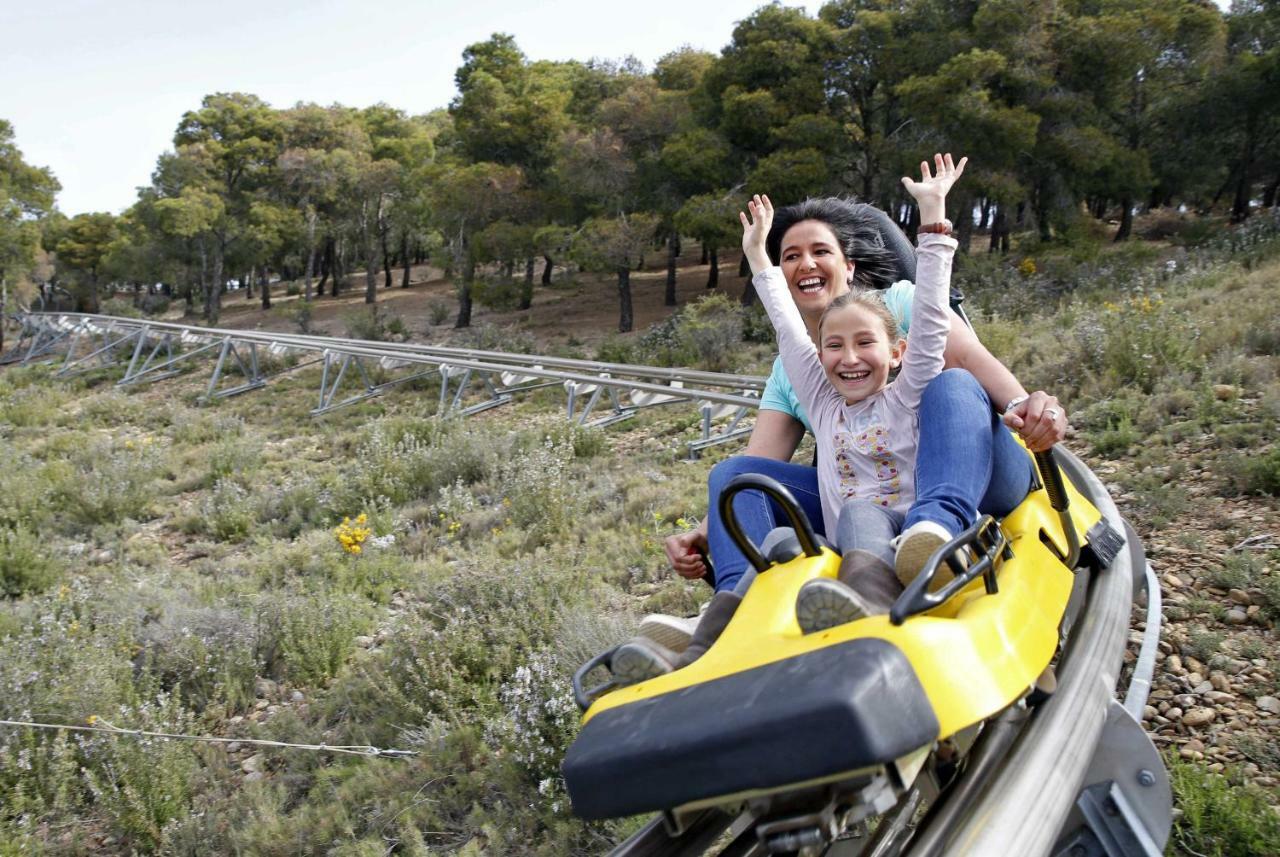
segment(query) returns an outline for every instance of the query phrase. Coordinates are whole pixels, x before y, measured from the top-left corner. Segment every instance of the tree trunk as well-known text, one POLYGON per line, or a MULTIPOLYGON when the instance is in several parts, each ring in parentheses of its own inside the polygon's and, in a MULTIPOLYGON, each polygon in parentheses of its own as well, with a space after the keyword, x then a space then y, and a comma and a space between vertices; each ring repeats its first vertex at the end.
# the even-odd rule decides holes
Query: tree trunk
POLYGON ((338 246, 337 239, 330 237, 330 243, 332 279, 331 284, 331 295, 336 298, 344 284, 346 274, 345 267, 345 250, 338 246))
POLYGON ((1001 242, 1001 236, 1005 228, 1006 220, 1006 215, 1004 207, 1001 203, 993 207, 995 212, 991 222, 988 252, 993 254, 999 250, 1001 242))
POLYGON ((253 300, 253 282, 256 271, 256 266, 251 266, 248 273, 242 278, 246 293, 246 300, 253 300))
POLYGON ((224 242, 220 238, 215 247, 213 266, 213 275, 210 283, 209 296, 205 309, 205 318, 209 324, 216 325, 220 316, 220 305, 223 288, 225 248, 224 242))
POLYGON ((1133 220, 1133 198, 1127 193, 1122 195, 1120 202, 1122 207, 1120 223, 1114 241, 1118 243, 1127 240, 1131 235, 1133 220))
POLYGON ((403 268, 401 288, 409 289, 411 277, 411 259, 408 235, 406 234, 402 236, 401 247, 401 254, 403 261, 403 268))
POLYGON ((667 242, 668 248, 666 277, 664 299, 664 306, 673 307, 677 305, 677 264, 680 247, 679 231, 673 229, 669 232, 667 242))
POLYGON ((512 280, 514 276, 514 267, 515 263, 513 259, 504 262, 503 275, 505 280, 508 281, 512 280))
POLYGON ((709 253, 707 245, 704 242, 701 246, 701 252, 700 265, 704 265, 709 264, 709 253))
POLYGON ((981 217, 980 230, 985 231, 989 230, 991 226, 991 218, 993 206, 989 197, 983 197, 981 204, 981 217))
POLYGON ((1264 190, 1262 201, 1262 207, 1271 208, 1275 206, 1278 192, 1280 189, 1280 177, 1276 177, 1264 190))
POLYGON ((388 235, 389 229, 383 228, 380 231, 382 262, 384 270, 384 287, 390 289, 393 284, 393 279, 391 269, 391 259, 388 247, 388 235))
POLYGON ((545 265, 541 277, 541 281, 542 285, 547 286, 551 285, 552 281, 552 277, 553 259, 548 255, 544 255, 545 265))
POLYGON ((708 279, 706 285, 706 289, 713 289, 718 285, 719 273, 718 252, 718 248, 712 247, 709 251, 709 268, 708 279))
POLYGON ((459 312, 454 328, 467 328, 471 325, 472 303, 471 289, 475 273, 475 261, 468 256, 464 264, 461 282, 457 289, 459 298, 459 312))
POLYGON ((972 199, 960 195, 955 202, 954 210, 957 214, 955 223, 956 239, 958 243, 958 257, 955 261, 959 261, 959 254, 967 254, 970 249, 973 230, 973 209, 974 205, 972 199))
POLYGON ((630 269, 628 265, 620 265, 617 269, 620 309, 619 332, 625 333, 633 330, 633 316, 632 299, 630 285, 630 269))
POLYGON ((747 278, 744 284, 744 288, 740 300, 741 305, 745 307, 749 307, 755 304, 759 298, 755 288, 754 283, 752 278, 747 278))
POLYGON ((526 310, 531 309, 534 286, 535 260, 535 256, 530 256, 526 261, 523 284, 520 296, 519 309, 526 310))
POLYGON ((268 311, 271 307, 270 280, 269 271, 264 267, 260 281, 261 303, 261 308, 268 311))

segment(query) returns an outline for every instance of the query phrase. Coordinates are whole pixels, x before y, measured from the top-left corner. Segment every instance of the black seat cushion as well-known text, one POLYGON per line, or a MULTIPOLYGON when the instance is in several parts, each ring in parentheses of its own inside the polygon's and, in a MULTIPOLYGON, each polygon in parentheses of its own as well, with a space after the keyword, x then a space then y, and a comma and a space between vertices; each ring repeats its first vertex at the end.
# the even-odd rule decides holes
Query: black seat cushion
POLYGON ((938 739, 939 724, 911 664, 900 649, 883 640, 864 637, 601 712, 589 720, 567 754, 562 768, 576 815, 590 819, 617 817, 679 806, 689 802, 835 775, 891 761, 938 739))

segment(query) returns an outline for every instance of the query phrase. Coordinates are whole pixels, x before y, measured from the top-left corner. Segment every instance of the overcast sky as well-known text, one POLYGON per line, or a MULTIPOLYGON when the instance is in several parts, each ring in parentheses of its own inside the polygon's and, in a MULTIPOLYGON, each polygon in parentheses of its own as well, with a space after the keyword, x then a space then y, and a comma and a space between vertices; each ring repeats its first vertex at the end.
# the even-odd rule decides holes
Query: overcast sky
POLYGON ((734 24, 763 4, 760 0, 523 0, 366 0, 219 0, 199 3, 150 0, 0 0, 0 30, 6 37, 0 56, 0 117, 11 121, 26 162, 51 168, 63 186, 57 204, 68 215, 88 211, 120 211, 134 202, 137 186, 147 184, 158 155, 169 147, 182 112, 199 107, 202 96, 219 91, 246 91, 279 108, 303 101, 363 107, 380 101, 416 114, 447 105, 455 93, 453 78, 464 48, 497 32, 510 32, 530 59, 638 58, 647 65, 685 43, 717 53, 729 41, 734 24))

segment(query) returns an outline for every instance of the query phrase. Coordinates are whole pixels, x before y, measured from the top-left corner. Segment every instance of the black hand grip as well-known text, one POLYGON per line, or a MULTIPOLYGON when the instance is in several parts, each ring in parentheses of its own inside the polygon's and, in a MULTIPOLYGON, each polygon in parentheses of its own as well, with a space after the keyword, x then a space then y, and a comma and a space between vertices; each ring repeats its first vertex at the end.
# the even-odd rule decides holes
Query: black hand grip
POLYGON ((782 508, 795 532, 800 545, 806 556, 815 557, 822 553, 817 538, 807 517, 789 490, 772 478, 758 474, 741 474, 730 481, 719 497, 719 511, 727 532, 757 572, 762 573, 770 568, 770 563, 761 553, 758 547, 744 534, 733 510, 732 501, 737 494, 747 490, 760 490, 776 502, 782 508))
POLYGON ((611 679, 590 689, 584 689, 583 682, 587 674, 597 667, 608 665, 619 646, 615 646, 588 661, 577 670, 572 679, 572 686, 575 700, 580 709, 585 712, 596 698, 606 691, 616 686, 615 682, 611 679))
POLYGON ((1034 454, 1041 478, 1052 507, 1058 513, 1067 544, 1066 555, 1059 553, 1059 557, 1069 569, 1074 569, 1079 561, 1081 546, 1079 537, 1069 511, 1069 498, 1061 472, 1056 463, 1052 447, 1034 454))
POLYGON ((1055 511, 1061 512, 1067 509, 1069 502, 1065 487, 1052 448, 1034 453, 1035 458, 1046 492, 1055 511))
POLYGON ((995 594, 997 587, 995 574, 998 563, 1009 556, 1008 543, 997 522, 990 516, 984 515, 971 527, 935 551, 917 577, 909 584, 890 609, 890 623, 900 626, 906 619, 932 609, 944 603, 979 576, 984 577, 988 594, 995 594), (945 563, 950 569, 954 578, 934 592, 929 592, 928 587, 945 563), (955 557, 956 551, 970 547, 974 548, 975 560, 967 567, 962 566, 955 557))

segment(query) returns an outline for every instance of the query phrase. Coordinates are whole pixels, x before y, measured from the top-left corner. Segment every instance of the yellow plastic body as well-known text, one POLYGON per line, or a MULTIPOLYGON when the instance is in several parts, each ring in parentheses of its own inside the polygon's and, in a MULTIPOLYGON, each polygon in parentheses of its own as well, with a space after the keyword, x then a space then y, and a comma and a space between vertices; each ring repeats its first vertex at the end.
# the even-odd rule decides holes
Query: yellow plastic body
MULTIPOLYGON (((1073 574, 1041 540, 1046 537, 1065 553, 1065 542, 1058 513, 1051 508, 1046 492, 1035 491, 1001 523, 1014 555, 998 569, 998 593, 989 596, 980 578, 938 608, 893 627, 887 616, 870 617, 811 635, 801 635, 793 609, 799 588, 809 579, 837 576, 841 558, 825 548, 819 557, 801 557, 759 574, 723 635, 703 657, 681 670, 601 696, 585 713, 583 723, 600 712, 856 638, 875 637, 889 641, 904 652, 912 664, 938 719, 940 740, 993 715, 1023 696, 1055 655, 1059 627, 1072 588, 1073 574)), ((1080 539, 1102 516, 1067 482, 1071 513, 1080 539)), ((765 699, 743 700, 744 705, 768 703, 765 699)))

